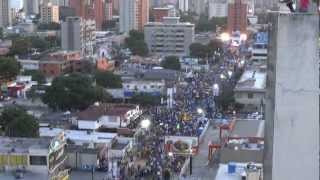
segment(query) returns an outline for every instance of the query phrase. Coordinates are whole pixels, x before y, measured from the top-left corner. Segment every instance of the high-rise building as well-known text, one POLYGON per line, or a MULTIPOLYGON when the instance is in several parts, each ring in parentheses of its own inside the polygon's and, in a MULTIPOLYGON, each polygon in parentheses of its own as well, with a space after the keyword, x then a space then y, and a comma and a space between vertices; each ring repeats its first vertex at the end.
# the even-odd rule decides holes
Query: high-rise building
POLYGON ((19 12, 18 14, 19 9, 14 8, 10 8, 9 13, 9 25, 11 26, 15 24, 16 23, 19 16, 19 12))
POLYGON ((110 21, 108 20, 112 20, 113 16, 113 0, 106 0, 105 3, 105 20, 110 21))
POLYGON ((51 5, 64 6, 69 6, 69 0, 40 0, 40 5, 45 5, 49 3, 53 4, 51 5))
POLYGON ((24 0, 23 3, 23 9, 27 17, 28 16, 38 14, 39 14, 39 0, 24 0))
POLYGON ((120 32, 123 33, 129 33, 130 30, 137 30, 138 28, 137 17, 136 13, 138 8, 137 5, 137 0, 120 0, 119 3, 119 8, 120 14, 119 12, 120 18, 120 32))
POLYGON ((210 19, 213 17, 227 17, 228 15, 228 0, 211 0, 209 3, 209 10, 208 14, 210 19))
POLYGON ((90 20, 95 20, 96 22, 97 29, 101 29, 102 24, 105 19, 105 0, 69 0, 69 3, 70 7, 74 9, 76 15, 87 20, 92 19, 90 20))
POLYGON ((143 31, 144 27, 144 26, 149 20, 149 0, 137 0, 137 5, 138 3, 137 7, 138 6, 136 14, 137 14, 138 28, 139 31, 143 31))
POLYGON ((179 0, 178 2, 178 6, 180 11, 185 12, 189 11, 189 0, 179 0))
POLYGON ((94 14, 93 14, 96 25, 97 30, 101 30, 102 25, 105 20, 105 0, 94 0, 90 3, 92 3, 91 9, 92 8, 94 12, 94 14))
POLYGON ((0 0, 0 16, 1 14, 0 19, 0 27, 5 27, 9 25, 9 1, 7 0, 0 0))
POLYGON ((191 11, 197 14, 198 15, 205 14, 207 13, 208 5, 208 0, 189 0, 189 4, 190 10, 191 11))
POLYGON ((228 29, 229 33, 231 33, 235 31, 239 31, 242 33, 246 33, 247 25, 247 5, 246 0, 230 0, 228 6, 228 29))
POLYGON ((270 34, 268 60, 266 107, 266 121, 264 157, 264 179, 269 180, 299 180, 303 179, 314 180, 319 180, 319 51, 318 47, 319 27, 319 16, 315 14, 302 14, 272 13, 270 16, 270 34))
POLYGON ((93 51, 95 44, 95 32, 96 28, 95 21, 91 20, 86 20, 79 17, 67 17, 65 22, 62 23, 61 28, 61 45, 63 50, 72 51, 81 51, 82 56, 91 56, 93 55, 93 51))
POLYGON ((178 17, 164 17, 162 22, 150 22, 146 24, 144 30, 145 40, 148 46, 150 53, 166 56, 171 55, 178 56, 180 57, 189 55, 189 46, 193 43, 194 39, 194 28, 195 28, 194 24, 188 23, 183 23, 179 22, 180 18, 178 17))
POLYGON ((40 17, 40 22, 43 23, 48 24, 52 22, 58 23, 59 21, 59 6, 55 5, 53 5, 50 3, 49 2, 46 6, 45 4, 41 5, 40 17))

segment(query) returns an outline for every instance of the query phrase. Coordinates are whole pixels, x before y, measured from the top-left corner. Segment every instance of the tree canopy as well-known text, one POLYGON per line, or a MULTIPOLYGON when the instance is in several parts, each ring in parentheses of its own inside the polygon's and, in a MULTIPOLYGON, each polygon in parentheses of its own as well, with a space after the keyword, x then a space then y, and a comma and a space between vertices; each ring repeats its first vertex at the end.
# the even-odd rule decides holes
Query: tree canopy
POLYGON ((95 74, 95 79, 97 84, 105 88, 122 88, 122 81, 120 76, 116 75, 111 72, 105 72, 97 71, 95 74))
POLYGON ((18 74, 20 70, 20 65, 16 60, 15 58, 9 57, 0 57, 0 80, 10 80, 16 77, 18 74))
POLYGON ((208 56, 209 50, 208 46, 204 45, 200 43, 192 43, 189 48, 190 50, 190 56, 200 58, 204 58, 208 56))
POLYGON ((46 40, 35 36, 25 37, 24 37, 17 36, 12 38, 12 46, 10 49, 10 54, 13 55, 25 55, 31 52, 32 49, 35 49, 41 52, 42 52, 50 48, 51 44, 52 43, 46 40))
POLYGON ((227 23, 227 18, 223 17, 214 17, 209 20, 207 16, 203 15, 201 15, 199 19, 196 23, 196 27, 195 28, 197 32, 203 32, 212 31, 216 31, 216 27, 218 26, 224 28, 226 28, 225 27, 227 23))
POLYGON ((175 56, 168 56, 161 62, 161 66, 166 69, 176 70, 180 70, 181 69, 181 65, 179 61, 179 58, 175 56))
POLYGON ((5 109, 4 110, 0 117, 0 124, 5 135, 11 137, 38 137, 39 133, 39 127, 38 123, 34 117, 30 115, 24 110, 18 107, 13 107, 5 109))
POLYGON ((54 79, 51 86, 46 89, 46 93, 42 97, 43 102, 51 108, 55 110, 82 110, 93 104, 93 103, 101 100, 103 93, 93 85, 92 79, 86 76, 78 74, 70 74, 72 75, 58 77, 54 79))
POLYGON ((32 81, 36 81, 39 83, 37 84, 42 84, 46 83, 46 79, 43 73, 39 71, 35 70, 26 70, 28 71, 24 71, 23 74, 24 75, 32 76, 32 81))
POLYGON ((144 33, 135 30, 131 30, 129 33, 129 38, 128 36, 125 40, 125 46, 130 49, 133 55, 145 56, 148 55, 148 47, 144 40, 144 33))

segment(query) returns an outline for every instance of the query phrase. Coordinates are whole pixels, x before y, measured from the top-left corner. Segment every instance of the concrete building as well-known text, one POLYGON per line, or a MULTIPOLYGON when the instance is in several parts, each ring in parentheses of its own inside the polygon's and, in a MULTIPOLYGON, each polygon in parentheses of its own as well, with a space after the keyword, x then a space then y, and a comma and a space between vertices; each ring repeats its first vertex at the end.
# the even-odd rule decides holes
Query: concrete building
POLYGON ((251 60, 253 64, 260 65, 266 64, 267 62, 268 50, 268 46, 267 44, 263 44, 255 43, 252 48, 252 56, 251 60))
MULTIPOLYGON (((61 168, 66 158, 64 151, 64 147, 66 143, 65 139, 62 133, 51 138, 16 138, 0 137, 0 168, 6 170, 0 174, 1 178, 6 171, 21 169, 25 168, 26 172, 25 171, 26 177, 31 176, 29 173, 31 173, 34 179, 39 179, 36 177, 41 177, 44 179, 49 179, 54 176, 58 175, 61 168)), ((11 177, 3 179, 13 179, 12 172, 11 177)))
POLYGON ((105 3, 105 20, 107 21, 112 20, 113 16, 113 0, 106 0, 105 3))
POLYGON ((228 0, 211 0, 209 3, 209 12, 208 10, 209 19, 213 18, 214 17, 227 17, 228 15, 228 0))
POLYGON ((68 17, 65 22, 62 23, 61 28, 61 41, 62 45, 61 45, 63 50, 72 51, 81 51, 82 55, 85 56, 91 56, 93 55, 93 51, 95 44, 95 34, 96 26, 94 21, 92 20, 85 20, 81 18, 77 17, 68 17))
POLYGON ((178 3, 178 7, 180 11, 184 12, 188 12, 189 10, 189 0, 179 0, 178 3))
POLYGON ((144 26, 148 21, 149 23, 149 0, 138 0, 137 3, 137 8, 138 6, 136 14, 138 23, 138 29, 139 31, 143 31, 144 27, 144 26))
POLYGON ((171 55, 180 56, 187 56, 189 53, 189 46, 193 43, 194 39, 194 28, 195 28, 194 24, 187 23, 183 23, 179 22, 180 17, 164 17, 164 22, 151 22, 145 25, 145 30, 144 32, 145 36, 145 40, 151 53, 159 55, 167 56, 171 55))
POLYGON ((122 83, 124 92, 124 95, 127 97, 131 97, 135 95, 135 93, 139 93, 148 94, 154 96, 159 96, 163 95, 166 91, 165 81, 157 81, 151 80, 153 81, 147 80, 128 80, 130 81, 125 81, 122 83))
POLYGON ((246 0, 230 0, 228 6, 228 31, 230 34, 235 31, 239 31, 242 33, 246 33, 247 29, 247 5, 246 0))
POLYGON ((166 17, 175 17, 176 15, 176 10, 174 6, 169 6, 169 5, 165 7, 156 7, 152 9, 152 13, 154 18, 154 22, 163 22, 163 18, 166 17))
POLYGON ((243 73, 234 90, 235 94, 235 98, 236 102, 244 105, 246 110, 256 111, 260 111, 264 104, 266 87, 266 78, 267 80, 266 72, 261 71, 257 70, 248 70, 243 73))
POLYGON ((0 27, 7 27, 9 24, 9 1, 7 0, 0 0, 0 27))
POLYGON ((120 32, 123 33, 129 33, 130 30, 136 30, 143 31, 144 26, 149 20, 149 1, 147 0, 120 0, 120 28, 120 32))
POLYGON ((270 34, 268 58, 268 74, 266 104, 266 126, 264 160, 264 179, 269 180, 285 180, 283 179, 298 180, 304 179, 313 180, 319 180, 319 50, 318 46, 319 26, 319 18, 318 14, 298 14, 276 13, 270 13, 270 34))
POLYGON ((208 0, 189 0, 189 7, 190 11, 195 12, 197 15, 206 14, 208 9, 208 0))
POLYGON ((119 4, 120 26, 120 32, 123 33, 129 33, 130 30, 137 30, 138 28, 137 17, 136 13, 138 8, 137 5, 137 0, 119 0, 119 4))
POLYGON ((27 16, 39 14, 39 0, 24 0, 23 3, 23 9, 26 15, 27 16))
POLYGON ((48 24, 53 22, 55 23, 59 23, 59 6, 55 5, 53 5, 50 3, 46 4, 45 6, 45 4, 41 6, 40 17, 41 17, 40 20, 41 23, 48 24))
POLYGON ((101 30, 102 25, 105 20, 105 0, 94 0, 91 5, 92 9, 94 12, 94 18, 96 25, 97 30, 101 30))
POLYGON ((130 122, 135 120, 141 115, 142 111, 140 110, 138 105, 118 104, 98 104, 100 105, 95 105, 91 106, 85 110, 80 112, 76 114, 78 127, 79 129, 88 130, 95 130, 101 128, 119 128, 128 127, 126 126, 130 124, 130 122))

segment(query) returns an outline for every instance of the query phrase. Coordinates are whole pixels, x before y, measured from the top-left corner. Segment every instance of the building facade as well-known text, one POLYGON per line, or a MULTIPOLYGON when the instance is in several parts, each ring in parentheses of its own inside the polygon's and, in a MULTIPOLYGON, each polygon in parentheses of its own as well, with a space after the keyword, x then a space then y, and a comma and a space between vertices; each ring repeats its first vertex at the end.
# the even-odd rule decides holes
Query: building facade
POLYGON ((113 0, 106 0, 105 3, 105 20, 108 21, 112 20, 113 16, 113 0))
POLYGON ((1 14, 0 19, 0 27, 7 27, 9 24, 9 1, 7 0, 0 0, 0 16, 1 14))
POLYGON ((42 5, 41 8, 40 16, 41 14, 41 20, 40 18, 41 23, 48 24, 53 22, 55 23, 59 23, 59 6, 55 5, 53 5, 50 3, 46 5, 42 5))
POLYGON ((62 35, 61 36, 61 45, 63 50, 72 51, 81 51, 82 56, 91 56, 93 55, 93 51, 95 44, 95 32, 96 28, 95 21, 91 20, 85 20, 79 17, 68 17, 65 22, 62 23, 61 28, 62 35))
POLYGON ((235 31, 239 31, 242 33, 246 33, 247 25, 247 5, 246 0, 230 0, 228 6, 228 32, 231 33, 235 31))
POLYGON ((303 14, 271 13, 269 22, 271 22, 268 58, 268 72, 266 104, 266 127, 264 157, 264 179, 271 180, 279 180, 288 179, 297 180, 302 179, 315 180, 319 180, 319 50, 318 46, 319 24, 319 16, 316 14, 303 14))
POLYGON ((180 17, 165 17, 163 22, 151 22, 145 25, 145 29, 144 32, 145 36, 145 40, 148 46, 150 52, 159 55, 165 55, 186 56, 189 54, 189 46, 193 43, 194 39, 194 28, 195 28, 194 24, 187 23, 183 23, 179 22, 180 17))
POLYGON ((208 11, 209 19, 210 19, 214 17, 227 17, 228 15, 228 0, 213 0, 209 2, 209 13, 208 11))
POLYGON ((120 26, 120 33, 129 33, 130 30, 137 30, 138 28, 137 17, 136 13, 138 8, 137 5, 137 0, 119 0, 119 4, 120 26))
POLYGON ((197 14, 197 15, 206 14, 208 9, 208 0, 189 0, 189 4, 190 10, 191 11, 197 14))
POLYGON ((180 11, 185 12, 189 11, 189 0, 179 0, 178 2, 178 6, 180 11))
POLYGON ((148 21, 149 23, 149 0, 138 0, 137 2, 137 6, 138 6, 136 14, 137 16, 138 25, 138 29, 139 31, 143 31, 144 27, 144 26, 148 21))
POLYGON ((38 14, 39 14, 39 0, 24 0, 23 3, 23 8, 26 15, 27 16, 38 14))

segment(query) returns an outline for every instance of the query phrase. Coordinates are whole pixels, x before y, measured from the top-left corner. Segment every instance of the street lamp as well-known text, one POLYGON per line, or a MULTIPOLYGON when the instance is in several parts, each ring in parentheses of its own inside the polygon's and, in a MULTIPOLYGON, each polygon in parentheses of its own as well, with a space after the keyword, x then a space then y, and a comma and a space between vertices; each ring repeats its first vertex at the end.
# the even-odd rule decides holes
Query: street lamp
POLYGON ((228 75, 230 79, 231 78, 233 73, 232 71, 228 71, 228 75))
POLYGON ((173 157, 173 152, 169 152, 168 155, 169 157, 173 157))
POLYGON ((150 127, 151 123, 152 122, 148 119, 145 119, 141 121, 141 127, 145 129, 148 129, 150 127))
POLYGON ((203 109, 199 108, 197 110, 198 115, 199 114, 203 114, 203 109))
POLYGON ((221 79, 225 79, 226 78, 224 74, 221 74, 220 77, 221 79))
POLYGON ((230 40, 230 35, 227 33, 222 33, 220 38, 221 38, 222 41, 226 42, 230 40))

